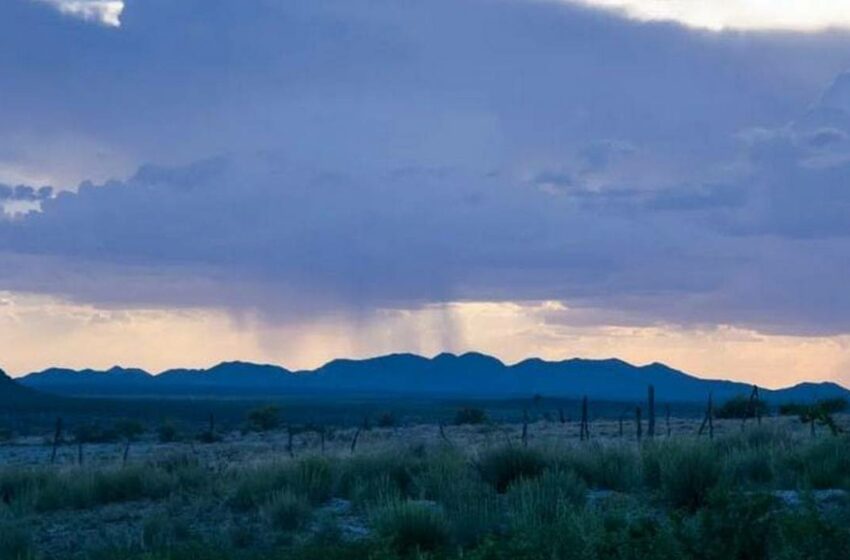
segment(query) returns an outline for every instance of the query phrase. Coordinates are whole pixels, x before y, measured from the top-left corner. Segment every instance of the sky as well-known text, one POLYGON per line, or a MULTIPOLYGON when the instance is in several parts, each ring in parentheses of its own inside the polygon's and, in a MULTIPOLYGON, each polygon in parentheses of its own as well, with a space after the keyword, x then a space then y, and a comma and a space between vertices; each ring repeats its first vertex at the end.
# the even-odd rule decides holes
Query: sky
POLYGON ((810 379, 850 383, 850 40, 850 13, 838 0, 803 3, 787 0, 434 0, 402 3, 394 0, 6 0, 0 7, 0 367, 15 376, 56 365, 75 367, 141 366, 154 371, 241 359, 308 368, 335 357, 363 357, 389 352, 483 351, 511 362, 524 358, 617 357, 638 363, 660 361, 702 376, 750 380, 771 388, 810 379))

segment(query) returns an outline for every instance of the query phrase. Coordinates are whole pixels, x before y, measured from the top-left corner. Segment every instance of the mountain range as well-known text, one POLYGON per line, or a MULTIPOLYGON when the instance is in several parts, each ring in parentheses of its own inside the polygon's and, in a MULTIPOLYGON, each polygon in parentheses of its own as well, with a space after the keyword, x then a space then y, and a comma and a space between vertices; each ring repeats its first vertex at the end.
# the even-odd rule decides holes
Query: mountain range
MULTIPOLYGON (((155 395, 278 396, 287 394, 453 396, 494 398, 527 397, 538 394, 550 397, 583 397, 611 401, 632 401, 645 398, 648 384, 654 386, 659 400, 670 402, 702 402, 711 392, 717 400, 749 394, 752 385, 730 381, 702 379, 659 363, 637 366, 618 359, 545 361, 534 357, 509 366, 494 357, 478 353, 454 354, 444 353, 431 358, 410 354, 392 354, 363 360, 337 359, 314 370, 291 371, 279 366, 227 361, 207 369, 172 369, 155 375, 140 369, 114 367, 105 371, 53 368, 30 374, 16 380, 21 387, 67 396, 150 396, 155 395)), ((779 390, 760 390, 763 399, 773 402, 808 401, 824 398, 850 397, 850 391, 834 383, 803 383, 779 390)))

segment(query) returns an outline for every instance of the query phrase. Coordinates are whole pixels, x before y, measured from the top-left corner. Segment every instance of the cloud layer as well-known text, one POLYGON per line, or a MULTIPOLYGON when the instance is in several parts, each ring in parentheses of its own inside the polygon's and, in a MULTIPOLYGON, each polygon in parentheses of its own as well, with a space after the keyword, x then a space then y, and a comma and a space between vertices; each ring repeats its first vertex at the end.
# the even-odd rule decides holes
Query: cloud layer
POLYGON ((735 325, 788 334, 850 332, 850 260, 850 74, 850 38, 840 34, 707 34, 670 25, 640 24, 603 12, 551 3, 458 1, 400 5, 396 2, 246 3, 150 0, 126 6, 121 33, 54 20, 28 3, 0 7, 0 53, 27 43, 25 56, 0 59, 0 89, 9 95, 0 112, 8 132, 0 142, 0 163, 56 177, 58 193, 31 190, 42 211, 0 222, 0 289, 46 293, 104 305, 222 307, 235 314, 259 311, 274 322, 319 313, 364 313, 462 301, 564 300, 571 308, 590 308, 598 324, 735 325), (63 149, 45 149, 53 132, 63 133, 63 149), (103 180, 124 161, 124 179, 103 180), (26 35, 3 14, 31 24, 26 35))

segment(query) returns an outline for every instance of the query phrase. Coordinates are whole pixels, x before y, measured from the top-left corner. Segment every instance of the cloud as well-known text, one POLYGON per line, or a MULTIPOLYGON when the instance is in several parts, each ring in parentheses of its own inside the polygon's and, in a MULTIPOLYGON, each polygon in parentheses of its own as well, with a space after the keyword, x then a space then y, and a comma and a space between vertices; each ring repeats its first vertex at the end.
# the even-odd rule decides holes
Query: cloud
POLYGON ((26 59, 0 58, 1 120, 0 161, 68 180, 40 202, 42 211, 0 224, 0 289, 50 294, 105 306, 218 307, 234 314, 257 312, 273 321, 330 313, 369 314, 378 309, 414 309, 460 301, 561 301, 633 324, 734 325, 786 333, 850 332, 850 298, 841 281, 848 276, 847 117, 844 104, 850 39, 844 35, 710 34, 674 26, 636 23, 605 12, 552 3, 440 1, 399 7, 396 2, 222 3, 210 11, 202 1, 149 0, 131 5, 120 33, 106 33, 91 26, 60 26, 35 9, 0 6, 27 24, 27 34, 0 16, 0 53, 27 43, 26 59), (61 132, 63 149, 44 149, 61 132), (69 189, 78 175, 93 179, 69 189))
POLYGON ((123 0, 34 0, 52 5, 62 13, 71 16, 87 21, 91 21, 112 27, 121 27, 121 16, 125 8, 125 4, 123 0))
POLYGON ((689 26, 714 30, 735 29, 776 29, 814 31, 838 27, 850 28, 850 17, 844 0, 824 0, 814 3, 802 3, 797 0, 772 0, 768 3, 761 0, 564 0, 572 2, 621 11, 630 17, 643 21, 675 21, 689 26))

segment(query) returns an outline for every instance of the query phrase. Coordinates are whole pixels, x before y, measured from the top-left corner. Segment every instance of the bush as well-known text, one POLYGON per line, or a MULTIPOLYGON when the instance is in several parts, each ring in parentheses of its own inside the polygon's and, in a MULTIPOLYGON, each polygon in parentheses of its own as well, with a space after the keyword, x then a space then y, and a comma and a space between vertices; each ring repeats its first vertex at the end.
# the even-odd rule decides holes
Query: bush
POLYGON ((177 440, 179 435, 178 431, 175 425, 169 422, 165 422, 157 428, 157 433, 158 439, 160 443, 169 443, 173 442, 177 440))
POLYGON ((293 486, 306 496, 312 504, 318 505, 330 499, 333 491, 334 479, 330 463, 325 459, 317 457, 311 457, 299 461, 294 467, 291 477, 293 486))
POLYGON ((516 481, 524 479, 531 479, 541 475, 546 467, 546 461, 542 454, 538 451, 522 448, 517 448, 508 446, 489 451, 483 455, 477 465, 481 478, 496 489, 497 493, 505 493, 510 485, 516 481))
POLYGON ((850 447, 846 438, 830 438, 832 439, 817 442, 797 449, 785 459, 786 466, 794 473, 798 486, 809 488, 824 489, 841 488, 850 489, 850 447))
POLYGON ((254 431, 263 432, 275 429, 280 426, 280 410, 278 406, 270 405, 251 410, 248 414, 249 429, 254 431))
POLYGON ((751 418, 759 415, 764 417, 768 412, 768 406, 766 402, 760 399, 756 399, 751 402, 750 399, 744 396, 736 396, 722 404, 715 412, 716 417, 722 419, 738 419, 751 418))
POLYGON ((574 470, 590 487, 620 491, 630 491, 640 483, 640 466, 637 454, 629 448, 592 444, 572 451, 557 460, 559 466, 574 470))
POLYGON ((289 481, 289 474, 285 465, 272 463, 246 469, 238 472, 237 479, 233 484, 235 489, 228 502, 232 509, 243 512, 258 508, 267 503, 272 495, 288 487, 289 481))
POLYGON ((821 410, 827 414, 835 414, 847 411, 849 405, 847 399, 839 397, 828 399, 823 399, 811 404, 787 403, 780 405, 779 410, 779 414, 784 415, 802 415, 813 408, 821 410))
POLYGON ((266 506, 265 511, 271 525, 278 530, 289 532, 294 531, 303 527, 308 523, 312 515, 312 511, 308 499, 304 496, 295 493, 290 490, 282 490, 273 495, 266 506))
POLYGON ((582 480, 570 471, 547 471, 538 478, 522 480, 513 484, 508 492, 508 501, 514 524, 523 527, 546 525, 553 523, 584 505, 587 494, 587 488, 582 480))
POLYGON ((443 548, 449 543, 449 529, 445 518, 440 510, 432 506, 415 502, 406 501, 388 506, 378 514, 375 524, 378 534, 387 540, 396 551, 402 554, 414 552, 434 552, 443 548))
POLYGON ((385 453, 387 454, 367 455, 359 456, 345 461, 340 465, 339 488, 340 496, 350 499, 358 506, 374 505, 388 499, 410 497, 415 490, 414 479, 411 467, 415 467, 415 462, 408 455, 385 453))
POLYGON ((104 427, 96 423, 77 425, 73 431, 75 441, 81 443, 112 443, 120 440, 121 434, 114 428, 110 428, 104 427))
POLYGON ((388 428, 395 427, 397 424, 395 416, 392 412, 387 412, 380 415, 377 420, 377 426, 381 428, 388 428))
POLYGON ((696 444, 675 446, 666 446, 661 457, 660 483, 664 495, 670 504, 675 507, 693 511, 703 506, 706 502, 711 491, 717 486, 720 481, 722 471, 718 456, 711 446, 696 444))
POLYGON ((115 431, 119 436, 120 438, 131 441, 135 439, 146 431, 143 425, 137 421, 125 419, 115 424, 115 431))
POLYGON ((478 425, 486 423, 488 419, 485 411, 478 408, 466 407, 457 411, 454 421, 454 425, 478 425))
POLYGON ((775 525, 776 501, 772 496, 731 494, 717 491, 712 493, 706 507, 692 521, 691 531, 687 540, 693 557, 708 560, 752 560, 773 558, 771 551, 771 542, 775 537, 775 525))

